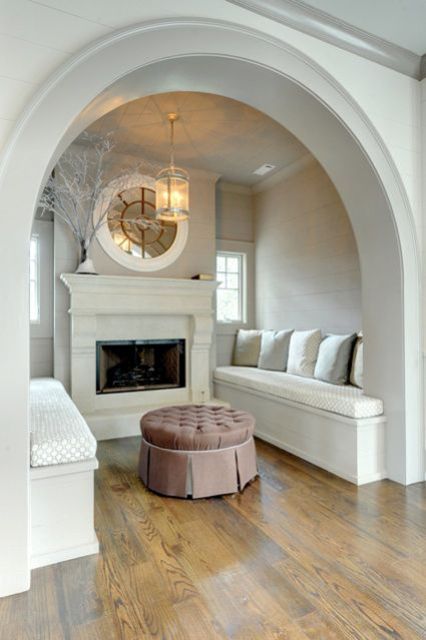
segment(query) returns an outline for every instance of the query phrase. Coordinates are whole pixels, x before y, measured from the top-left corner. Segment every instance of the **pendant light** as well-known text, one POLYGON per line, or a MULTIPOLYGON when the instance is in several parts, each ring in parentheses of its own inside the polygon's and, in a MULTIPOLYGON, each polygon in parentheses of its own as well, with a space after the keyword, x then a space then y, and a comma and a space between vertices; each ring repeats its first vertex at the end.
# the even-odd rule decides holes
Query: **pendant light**
POLYGON ((168 119, 170 126, 170 165, 160 171, 156 177, 156 218, 160 220, 171 222, 177 222, 189 219, 189 176, 186 171, 174 165, 174 124, 178 117, 177 113, 168 113, 168 119))

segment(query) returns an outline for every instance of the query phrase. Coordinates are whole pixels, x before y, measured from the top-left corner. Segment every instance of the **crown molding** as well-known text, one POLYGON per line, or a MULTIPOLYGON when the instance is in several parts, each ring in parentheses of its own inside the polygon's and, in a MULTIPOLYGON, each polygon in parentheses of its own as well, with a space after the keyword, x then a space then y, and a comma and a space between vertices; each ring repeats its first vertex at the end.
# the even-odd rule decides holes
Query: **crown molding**
POLYGON ((327 13, 307 5, 300 0, 227 0, 228 2, 298 30, 340 48, 363 57, 379 64, 416 79, 426 78, 425 64, 421 65, 421 56, 336 18, 327 13))
POLYGON ((222 192, 230 192, 239 194, 244 195, 251 195, 252 192, 251 187, 239 184, 224 181, 220 180, 217 184, 218 190, 222 192))

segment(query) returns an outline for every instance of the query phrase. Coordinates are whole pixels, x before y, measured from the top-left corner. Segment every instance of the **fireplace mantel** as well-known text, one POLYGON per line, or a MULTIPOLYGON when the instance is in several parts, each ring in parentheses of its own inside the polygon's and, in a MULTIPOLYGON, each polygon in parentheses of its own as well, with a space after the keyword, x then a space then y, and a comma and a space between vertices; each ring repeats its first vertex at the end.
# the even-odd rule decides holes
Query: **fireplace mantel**
POLYGON ((168 314, 172 311, 173 315, 207 315, 212 316, 212 299, 218 283, 214 281, 208 281, 177 279, 170 279, 128 276, 83 275, 73 274, 61 274, 61 279, 71 294, 71 304, 70 313, 79 315, 104 314, 114 313, 118 308, 121 313, 139 313, 168 314))
POLYGON ((62 274, 61 280, 70 292, 71 342, 71 394, 74 401, 93 429, 98 437, 116 437, 137 433, 138 427, 136 416, 156 406, 189 402, 208 402, 211 398, 212 345, 214 329, 214 295, 217 285, 215 281, 203 281, 125 276, 62 274), (96 395, 96 340, 142 339, 181 338, 186 340, 187 386, 181 389, 123 393, 116 396, 96 395), (132 416, 133 423, 123 427, 121 418, 125 415, 132 416), (112 423, 121 425, 120 429, 111 428, 112 423))

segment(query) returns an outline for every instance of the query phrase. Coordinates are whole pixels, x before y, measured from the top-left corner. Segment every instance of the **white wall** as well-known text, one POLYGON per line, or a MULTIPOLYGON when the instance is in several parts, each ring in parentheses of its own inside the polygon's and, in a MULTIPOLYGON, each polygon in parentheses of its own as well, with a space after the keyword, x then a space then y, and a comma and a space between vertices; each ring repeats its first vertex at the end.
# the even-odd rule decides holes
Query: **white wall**
POLYGON ((40 317, 40 323, 30 323, 30 373, 31 377, 53 376, 53 221, 36 219, 33 225, 32 233, 37 235, 39 240, 39 257, 40 317))
POLYGON ((252 190, 245 186, 219 181, 216 190, 216 237, 218 250, 242 252, 246 254, 246 283, 247 305, 247 323, 229 325, 216 323, 216 365, 225 366, 231 364, 235 336, 238 328, 248 328, 253 327, 255 318, 254 309, 255 284, 254 273, 254 235, 252 190))
POLYGON ((254 200, 256 283, 256 324, 258 328, 271 329, 289 328, 302 329, 320 328, 325 332, 345 333, 361 330, 361 278, 358 252, 350 221, 337 191, 325 172, 317 162, 313 161, 308 167, 270 187, 255 194, 254 200))
MULTIPOLYGON (((423 296, 422 305, 423 331, 422 354, 421 360, 424 372, 426 372, 426 242, 426 197, 423 195, 421 221, 422 225, 418 232, 421 239, 421 245, 422 251, 421 255, 422 267, 422 280, 423 296)), ((422 143, 422 179, 423 185, 426 185, 426 78, 421 81, 421 111, 423 124, 421 141, 422 143)), ((423 381, 423 395, 424 401, 423 410, 423 414, 425 429, 425 442, 426 440, 426 377, 424 374, 423 381)), ((425 469, 425 481, 426 479, 426 467, 425 469)))

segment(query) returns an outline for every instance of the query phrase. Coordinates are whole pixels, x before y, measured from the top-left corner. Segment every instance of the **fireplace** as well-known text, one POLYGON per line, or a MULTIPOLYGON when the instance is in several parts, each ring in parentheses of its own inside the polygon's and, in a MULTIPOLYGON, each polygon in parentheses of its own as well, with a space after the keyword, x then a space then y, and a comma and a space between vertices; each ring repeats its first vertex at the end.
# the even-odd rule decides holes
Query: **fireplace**
MULTIPOLYGON (((70 292, 71 338, 71 358, 70 365, 72 398, 98 440, 140 435, 139 421, 142 413, 161 406, 196 404, 211 401, 212 340, 214 333, 214 308, 213 301, 217 282, 155 277, 113 276, 99 275, 93 278, 77 274, 62 274, 61 278, 70 292), (169 376, 170 360, 165 366, 167 378, 163 387, 159 385, 158 378, 149 380, 146 376, 128 376, 108 389, 106 372, 123 358, 127 365, 121 372, 139 366, 134 354, 140 347, 164 349, 167 344, 175 350, 173 358, 180 358, 172 382, 169 376), (124 347, 128 347, 133 356, 123 355, 124 347)), ((160 353, 157 368, 161 366, 161 359, 170 357, 160 353)))
POLYGON ((157 340, 96 341, 96 394, 108 394, 138 391, 166 389, 185 387, 185 339, 157 340))

